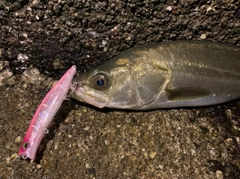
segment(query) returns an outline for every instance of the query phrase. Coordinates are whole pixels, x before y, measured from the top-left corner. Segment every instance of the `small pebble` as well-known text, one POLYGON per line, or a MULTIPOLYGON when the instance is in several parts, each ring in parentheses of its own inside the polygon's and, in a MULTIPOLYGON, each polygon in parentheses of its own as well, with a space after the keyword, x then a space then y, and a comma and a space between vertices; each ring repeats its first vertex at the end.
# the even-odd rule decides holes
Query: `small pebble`
POLYGON ((17 56, 18 61, 23 63, 28 60, 28 56, 25 54, 20 53, 19 55, 18 53, 18 58, 17 56))
POLYGON ((217 179, 223 179, 223 175, 222 171, 218 170, 217 169, 216 174, 217 179))
POLYGON ((169 6, 165 9, 170 12, 170 10, 171 12, 173 8, 172 7, 172 6, 169 6))
POLYGON ((206 34, 202 34, 200 37, 200 39, 206 39, 206 34))
POLYGON ((15 143, 20 143, 21 141, 21 137, 19 135, 17 138, 16 136, 15 143))
POLYGON ((151 151, 149 155, 151 159, 155 158, 155 157, 157 153, 152 151, 152 153, 151 151))

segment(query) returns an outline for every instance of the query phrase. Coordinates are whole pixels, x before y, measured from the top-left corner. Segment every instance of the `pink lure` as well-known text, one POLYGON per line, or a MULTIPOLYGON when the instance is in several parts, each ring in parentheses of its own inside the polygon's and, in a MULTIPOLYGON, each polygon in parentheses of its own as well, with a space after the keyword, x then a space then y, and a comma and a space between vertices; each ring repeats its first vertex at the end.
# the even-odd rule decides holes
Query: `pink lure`
POLYGON ((47 128, 60 107, 66 96, 71 84, 71 82, 76 72, 76 66, 72 66, 62 77, 47 94, 39 106, 33 117, 25 137, 24 138, 20 148, 19 151, 18 155, 23 157, 24 158, 29 158, 33 160, 35 159, 35 156, 39 145, 47 128))

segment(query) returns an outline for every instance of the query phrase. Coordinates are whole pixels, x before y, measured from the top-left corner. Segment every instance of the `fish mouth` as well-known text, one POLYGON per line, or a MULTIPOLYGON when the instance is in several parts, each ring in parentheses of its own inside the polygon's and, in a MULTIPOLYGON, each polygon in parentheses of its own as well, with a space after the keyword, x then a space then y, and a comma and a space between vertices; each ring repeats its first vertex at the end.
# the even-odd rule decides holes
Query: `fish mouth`
POLYGON ((85 103, 90 104, 99 108, 101 108, 105 107, 108 103, 108 98, 102 96, 100 97, 96 95, 98 94, 92 94, 87 92, 87 90, 86 90, 82 87, 81 86, 77 86, 77 88, 76 86, 74 90, 73 88, 73 93, 74 93, 73 97, 85 103))

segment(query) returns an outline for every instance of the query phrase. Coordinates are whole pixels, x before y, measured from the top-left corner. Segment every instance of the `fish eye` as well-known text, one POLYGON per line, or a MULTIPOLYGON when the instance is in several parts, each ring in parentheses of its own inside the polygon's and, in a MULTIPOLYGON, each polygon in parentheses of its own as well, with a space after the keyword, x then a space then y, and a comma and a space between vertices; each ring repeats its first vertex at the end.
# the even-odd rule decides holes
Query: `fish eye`
POLYGON ((103 90, 107 88, 108 88, 109 83, 107 75, 103 74, 104 73, 100 73, 98 74, 97 74, 93 77, 92 82, 94 87, 98 90, 103 90))

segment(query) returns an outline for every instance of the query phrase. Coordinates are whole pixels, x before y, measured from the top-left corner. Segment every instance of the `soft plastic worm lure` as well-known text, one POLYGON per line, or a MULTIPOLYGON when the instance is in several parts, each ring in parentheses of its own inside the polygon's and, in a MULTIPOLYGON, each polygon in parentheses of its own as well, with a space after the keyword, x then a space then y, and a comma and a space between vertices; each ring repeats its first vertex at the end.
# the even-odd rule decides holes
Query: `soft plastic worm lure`
POLYGON ((71 82, 76 72, 76 66, 72 66, 62 77, 47 94, 39 106, 33 117, 25 137, 24 138, 20 148, 19 151, 18 155, 23 157, 24 158, 29 158, 33 160, 35 159, 36 153, 39 145, 47 128, 60 107, 66 96, 71 84, 71 82))

